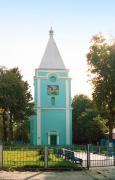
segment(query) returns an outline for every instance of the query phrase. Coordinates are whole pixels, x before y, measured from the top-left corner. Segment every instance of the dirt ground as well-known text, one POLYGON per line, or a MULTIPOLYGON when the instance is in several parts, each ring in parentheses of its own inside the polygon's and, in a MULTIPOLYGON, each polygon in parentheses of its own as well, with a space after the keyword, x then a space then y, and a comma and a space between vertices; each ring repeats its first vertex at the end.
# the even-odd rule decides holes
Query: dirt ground
POLYGON ((100 167, 96 168, 91 168, 90 170, 74 171, 68 171, 58 172, 54 171, 46 172, 42 171, 34 172, 25 171, 27 172, 11 171, 13 172, 9 171, 10 172, 6 171, 0 170, 0 180, 33 180, 115 180, 115 167, 100 167))

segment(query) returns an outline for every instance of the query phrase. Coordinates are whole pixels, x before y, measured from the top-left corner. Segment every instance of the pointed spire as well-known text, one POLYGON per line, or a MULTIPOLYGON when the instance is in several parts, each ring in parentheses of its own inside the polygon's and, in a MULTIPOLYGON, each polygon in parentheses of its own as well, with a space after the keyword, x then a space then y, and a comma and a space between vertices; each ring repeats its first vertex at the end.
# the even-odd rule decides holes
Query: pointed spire
POLYGON ((49 31, 49 36, 52 37, 53 37, 54 32, 52 28, 52 26, 49 31))
POLYGON ((52 26, 49 31, 49 36, 50 36, 46 49, 41 62, 39 68, 42 69, 66 69, 60 54, 57 47, 53 37, 53 33, 52 26))

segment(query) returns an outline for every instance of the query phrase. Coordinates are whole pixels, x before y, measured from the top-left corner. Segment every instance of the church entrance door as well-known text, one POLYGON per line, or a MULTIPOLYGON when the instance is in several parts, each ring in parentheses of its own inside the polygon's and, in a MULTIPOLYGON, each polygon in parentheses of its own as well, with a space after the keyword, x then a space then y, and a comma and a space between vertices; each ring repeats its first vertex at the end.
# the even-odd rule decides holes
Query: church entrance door
POLYGON ((57 135, 50 135, 50 145, 54 145, 53 146, 57 145, 57 135))

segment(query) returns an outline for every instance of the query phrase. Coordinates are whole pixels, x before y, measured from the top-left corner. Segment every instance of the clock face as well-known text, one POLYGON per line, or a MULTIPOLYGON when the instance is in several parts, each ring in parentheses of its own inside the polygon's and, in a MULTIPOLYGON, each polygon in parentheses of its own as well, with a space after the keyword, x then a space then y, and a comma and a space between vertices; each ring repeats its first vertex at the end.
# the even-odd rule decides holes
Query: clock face
POLYGON ((56 81, 56 77, 55 76, 51 76, 50 79, 51 82, 55 82, 56 81))

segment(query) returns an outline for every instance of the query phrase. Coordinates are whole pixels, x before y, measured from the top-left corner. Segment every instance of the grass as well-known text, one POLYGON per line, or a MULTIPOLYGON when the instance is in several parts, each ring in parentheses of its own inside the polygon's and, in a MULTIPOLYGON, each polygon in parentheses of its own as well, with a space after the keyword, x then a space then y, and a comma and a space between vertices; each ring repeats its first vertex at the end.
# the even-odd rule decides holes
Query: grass
MULTIPOLYGON (((44 168, 44 159, 43 150, 35 148, 36 149, 18 148, 7 148, 9 149, 4 149, 3 154, 3 167, 6 168, 12 169, 14 168, 31 167, 44 168)), ((58 157, 51 149, 48 154, 48 168, 66 168, 71 169, 71 168, 75 169, 80 167, 78 165, 73 163, 69 161, 63 160, 65 159, 58 157)))

